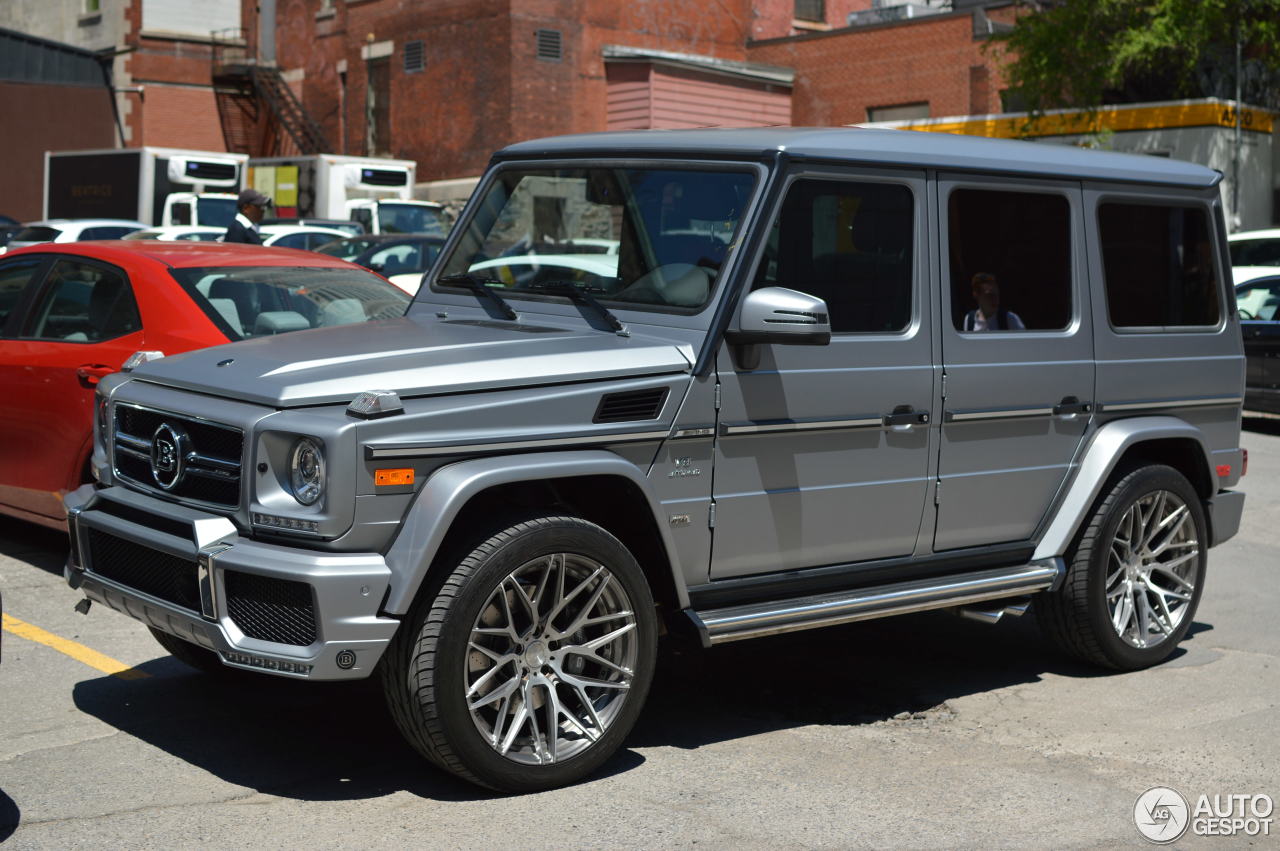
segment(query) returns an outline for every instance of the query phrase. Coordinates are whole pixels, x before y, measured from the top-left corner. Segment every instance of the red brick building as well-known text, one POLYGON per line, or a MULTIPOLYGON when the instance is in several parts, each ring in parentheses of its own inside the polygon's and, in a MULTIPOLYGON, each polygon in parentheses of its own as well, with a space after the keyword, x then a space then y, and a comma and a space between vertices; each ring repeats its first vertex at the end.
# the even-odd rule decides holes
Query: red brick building
MULTIPOLYGON (((993 22, 1007 20, 1012 4, 954 0, 976 8, 950 12, 940 0, 915 0, 912 9, 882 10, 880 0, 720 0, 714 4, 678 0, 442 0, 278 0, 274 53, 285 77, 337 152, 394 156, 418 161, 420 181, 470 177, 481 172, 492 151, 508 143, 537 136, 638 127, 723 126, 856 123, 871 119, 999 110, 1000 80, 994 57, 981 50, 993 22), (910 106, 905 114, 884 107, 910 106)), ((243 15, 251 40, 262 30, 256 9, 270 15, 271 4, 244 0, 243 15)))

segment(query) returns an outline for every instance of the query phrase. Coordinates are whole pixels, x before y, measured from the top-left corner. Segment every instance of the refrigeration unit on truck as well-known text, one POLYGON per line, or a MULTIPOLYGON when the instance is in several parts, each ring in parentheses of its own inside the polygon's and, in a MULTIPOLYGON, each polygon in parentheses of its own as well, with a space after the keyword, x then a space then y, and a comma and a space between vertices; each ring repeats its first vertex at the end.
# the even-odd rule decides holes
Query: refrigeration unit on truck
POLYGON ((270 196, 274 200, 275 215, 282 218, 347 219, 360 222, 367 233, 427 233, 444 235, 446 229, 440 204, 412 199, 417 164, 413 161, 322 154, 309 156, 254 158, 249 161, 248 185, 270 196))
POLYGON ((155 226, 196 225, 225 228, 235 216, 237 194, 243 187, 247 155, 154 147, 79 151, 45 152, 44 218, 114 218, 138 220, 155 226))

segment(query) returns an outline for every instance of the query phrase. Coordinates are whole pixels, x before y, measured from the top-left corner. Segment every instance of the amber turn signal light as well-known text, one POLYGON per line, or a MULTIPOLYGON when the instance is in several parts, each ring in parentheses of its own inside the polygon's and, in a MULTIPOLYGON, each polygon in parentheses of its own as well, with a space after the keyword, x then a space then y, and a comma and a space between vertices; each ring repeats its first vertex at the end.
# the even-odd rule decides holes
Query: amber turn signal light
POLYGON ((379 486, 389 486, 412 485, 414 481, 414 468, 398 468, 396 469, 379 469, 375 471, 375 484, 379 486))

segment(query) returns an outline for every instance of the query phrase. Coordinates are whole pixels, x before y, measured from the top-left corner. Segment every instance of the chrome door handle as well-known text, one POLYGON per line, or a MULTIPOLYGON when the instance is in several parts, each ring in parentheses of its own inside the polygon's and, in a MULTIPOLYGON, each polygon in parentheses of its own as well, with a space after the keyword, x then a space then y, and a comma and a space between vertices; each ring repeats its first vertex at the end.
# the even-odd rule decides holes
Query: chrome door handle
POLYGON ((1060 403, 1054 406, 1053 410, 1053 414, 1059 416, 1065 416, 1090 413, 1092 409, 1092 403, 1087 401, 1082 402, 1076 396, 1067 396, 1062 399, 1060 403))
POLYGON ((884 415, 883 422, 885 427, 908 426, 919 424, 926 424, 930 421, 928 412, 915 410, 910 406, 904 405, 896 407, 892 413, 884 415))

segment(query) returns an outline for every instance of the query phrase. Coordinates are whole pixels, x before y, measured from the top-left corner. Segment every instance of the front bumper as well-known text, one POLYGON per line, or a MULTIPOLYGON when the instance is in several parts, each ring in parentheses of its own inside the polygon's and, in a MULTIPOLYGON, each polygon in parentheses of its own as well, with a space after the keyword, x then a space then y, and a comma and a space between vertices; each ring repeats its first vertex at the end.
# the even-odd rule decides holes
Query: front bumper
POLYGON ((225 665, 289 677, 322 680, 360 679, 370 675, 399 625, 399 620, 378 614, 392 576, 382 556, 376 553, 328 553, 242 539, 229 520, 117 487, 99 488, 87 485, 66 496, 72 550, 65 571, 68 582, 94 600, 158 629, 215 652, 225 665))

